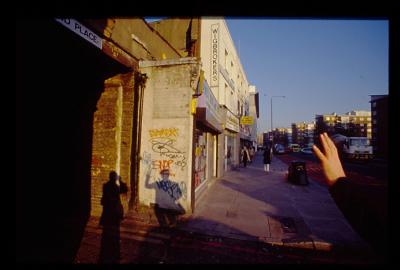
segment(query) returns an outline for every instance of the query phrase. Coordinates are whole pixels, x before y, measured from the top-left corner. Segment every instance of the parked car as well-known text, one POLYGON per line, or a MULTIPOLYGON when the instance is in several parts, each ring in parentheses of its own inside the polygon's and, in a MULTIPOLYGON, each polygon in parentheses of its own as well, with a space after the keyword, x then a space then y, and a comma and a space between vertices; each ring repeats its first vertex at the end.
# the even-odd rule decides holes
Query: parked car
POLYGON ((301 149, 299 144, 292 144, 291 146, 292 152, 300 152, 301 150, 301 149))
POLYGON ((301 153, 309 155, 312 155, 313 153, 313 151, 311 147, 306 147, 301 149, 301 153))
POLYGON ((275 144, 274 149, 274 153, 277 154, 284 154, 286 153, 285 148, 283 145, 279 144, 275 144))

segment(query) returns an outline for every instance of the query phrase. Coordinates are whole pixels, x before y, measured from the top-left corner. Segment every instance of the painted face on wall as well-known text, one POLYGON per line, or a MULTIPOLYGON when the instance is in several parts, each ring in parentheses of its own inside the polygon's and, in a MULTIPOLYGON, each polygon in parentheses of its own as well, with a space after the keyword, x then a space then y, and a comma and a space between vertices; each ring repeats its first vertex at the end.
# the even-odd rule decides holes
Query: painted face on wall
POLYGON ((160 172, 162 180, 165 181, 169 180, 169 176, 170 174, 168 169, 165 169, 160 172))

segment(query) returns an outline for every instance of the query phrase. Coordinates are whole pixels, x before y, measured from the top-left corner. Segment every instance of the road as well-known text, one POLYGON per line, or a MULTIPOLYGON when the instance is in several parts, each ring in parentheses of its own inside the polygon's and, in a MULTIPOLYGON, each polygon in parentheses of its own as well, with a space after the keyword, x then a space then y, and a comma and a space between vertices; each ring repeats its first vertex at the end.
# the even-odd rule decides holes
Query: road
MULTIPOLYGON (((360 162, 356 162, 344 161, 343 166, 347 176, 357 180, 364 184, 373 185, 380 185, 387 186, 388 176, 388 167, 387 163, 372 160, 366 163, 360 162)), ((299 152, 297 153, 293 153, 277 155, 274 156, 278 158, 287 164, 294 160, 300 160, 306 162, 307 173, 310 178, 323 185, 326 185, 320 164, 317 158, 312 154, 304 154, 299 152)))
MULTIPOLYGON (((353 228, 377 250, 381 254, 387 254, 387 215, 388 207, 387 203, 388 177, 388 167, 387 163, 372 160, 367 163, 344 162, 343 166, 347 177, 357 184, 357 196, 364 198, 371 198, 371 202, 367 199, 362 200, 363 204, 358 205, 353 213, 346 216, 353 228)), ((287 164, 294 160, 306 161, 307 174, 310 179, 324 186, 327 185, 325 181, 321 166, 316 157, 312 155, 307 155, 300 153, 289 153, 291 154, 274 155, 287 164)))

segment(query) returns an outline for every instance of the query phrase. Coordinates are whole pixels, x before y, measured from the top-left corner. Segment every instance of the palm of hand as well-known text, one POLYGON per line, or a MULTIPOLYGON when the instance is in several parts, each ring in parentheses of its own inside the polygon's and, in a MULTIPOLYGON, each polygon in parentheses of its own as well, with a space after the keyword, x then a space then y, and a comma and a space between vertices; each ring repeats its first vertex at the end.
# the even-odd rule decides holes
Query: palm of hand
POLYGON ((313 145, 314 152, 318 158, 321 162, 324 174, 330 186, 334 184, 337 180, 337 179, 341 177, 345 177, 345 175, 338 153, 335 145, 326 133, 320 135, 321 143, 322 143, 323 151, 321 152, 317 146, 313 145))

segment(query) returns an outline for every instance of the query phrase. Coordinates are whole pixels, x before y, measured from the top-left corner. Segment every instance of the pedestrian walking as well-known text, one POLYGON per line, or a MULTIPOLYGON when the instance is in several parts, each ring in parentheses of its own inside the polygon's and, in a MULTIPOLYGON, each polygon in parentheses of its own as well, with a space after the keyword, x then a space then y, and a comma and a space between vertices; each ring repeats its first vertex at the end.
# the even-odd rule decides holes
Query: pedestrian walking
POLYGON ((254 147, 251 146, 249 152, 250 158, 249 162, 250 160, 250 163, 252 163, 254 159, 255 154, 255 150, 254 147))
POLYGON ((244 146, 242 150, 242 161, 244 165, 245 168, 247 165, 247 163, 250 159, 250 155, 248 150, 246 146, 244 146))
POLYGON ((263 155, 264 170, 265 172, 269 172, 269 166, 271 162, 272 156, 272 150, 270 146, 268 145, 266 145, 265 148, 263 155))

